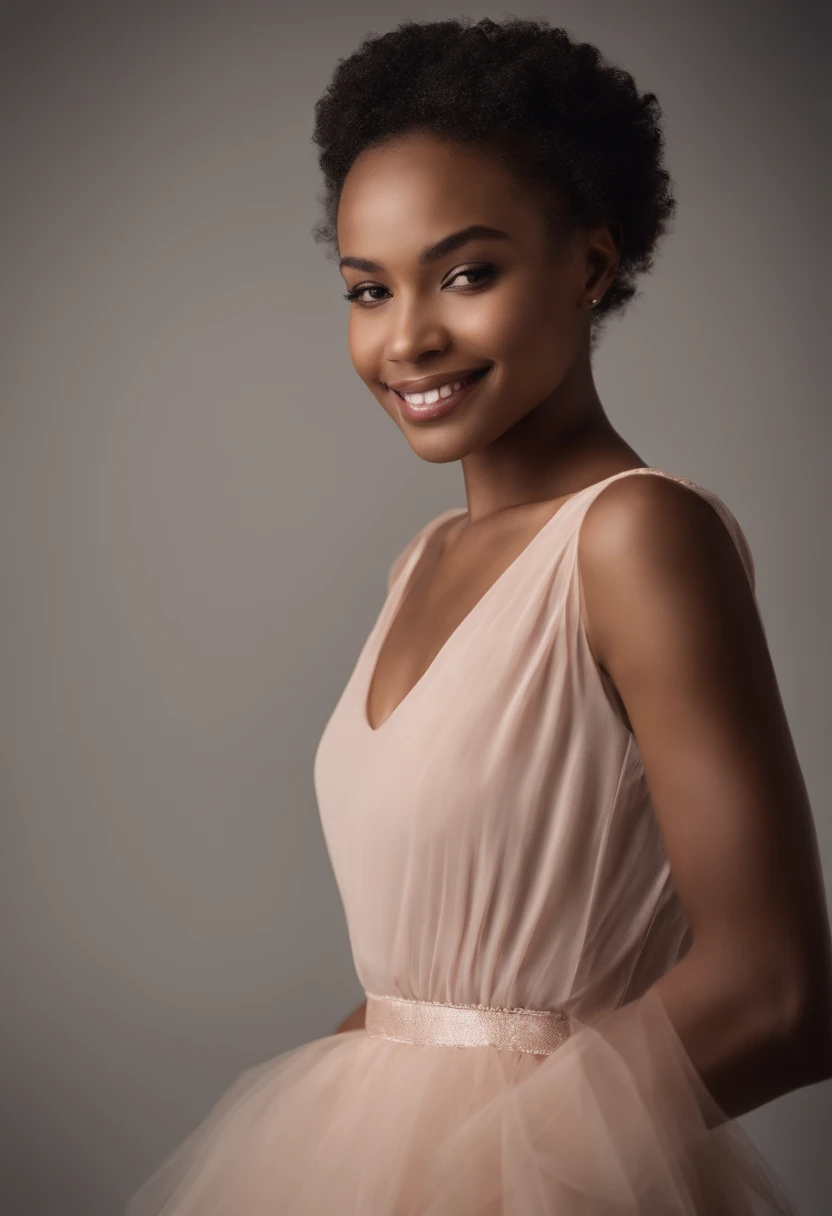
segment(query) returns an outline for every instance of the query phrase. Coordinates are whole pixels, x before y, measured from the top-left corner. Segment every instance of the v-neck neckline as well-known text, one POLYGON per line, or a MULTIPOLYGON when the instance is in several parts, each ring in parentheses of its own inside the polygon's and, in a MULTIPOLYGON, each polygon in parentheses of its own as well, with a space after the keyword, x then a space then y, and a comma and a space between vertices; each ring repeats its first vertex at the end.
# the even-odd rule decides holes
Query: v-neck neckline
POLYGON ((379 655, 399 616, 401 609, 415 582, 415 578, 430 542, 436 538, 441 525, 467 514, 467 508, 452 508, 432 520, 433 526, 427 525, 398 579, 399 587, 391 591, 385 611, 379 624, 376 638, 369 655, 369 678, 362 682, 361 702, 363 723, 367 731, 374 735, 379 734, 423 682, 454 636, 491 590, 490 587, 451 633, 420 677, 383 721, 375 728, 370 724, 367 709, 367 705, 377 669, 379 655))
POLYGON ((486 603, 541 541, 565 508, 578 497, 624 474, 641 471, 661 472, 645 466, 638 466, 632 469, 623 470, 577 491, 567 497, 504 570, 491 584, 449 635, 423 673, 383 721, 375 729, 370 723, 367 710, 367 705, 376 673, 380 653, 398 618, 402 607, 415 582, 415 578, 429 544, 439 533, 440 526, 468 513, 466 508, 452 508, 440 514, 424 531, 399 578, 399 588, 392 591, 376 633, 365 670, 370 674, 361 681, 360 704, 362 726, 368 734, 377 736, 418 696, 459 637, 467 629, 486 603))

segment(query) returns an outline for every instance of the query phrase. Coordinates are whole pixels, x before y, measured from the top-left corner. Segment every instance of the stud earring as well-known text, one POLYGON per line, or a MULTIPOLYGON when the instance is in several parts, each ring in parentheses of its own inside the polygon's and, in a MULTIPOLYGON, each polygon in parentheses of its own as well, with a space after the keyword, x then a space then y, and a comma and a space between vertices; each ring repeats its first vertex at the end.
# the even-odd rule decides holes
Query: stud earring
POLYGON ((591 307, 596 305, 599 301, 599 299, 597 298, 592 298, 590 305, 591 307))

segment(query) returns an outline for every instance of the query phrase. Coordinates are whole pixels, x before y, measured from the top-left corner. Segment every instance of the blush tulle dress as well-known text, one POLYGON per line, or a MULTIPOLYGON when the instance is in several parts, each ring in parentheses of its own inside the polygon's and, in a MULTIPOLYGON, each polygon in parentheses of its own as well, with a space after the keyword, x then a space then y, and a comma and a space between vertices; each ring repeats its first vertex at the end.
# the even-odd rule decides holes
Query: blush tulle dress
POLYGON ((684 954, 691 941, 652 808, 638 747, 584 636, 576 555, 580 524, 589 505, 617 477, 640 474, 672 477, 711 502, 737 546, 753 590, 755 569, 747 541, 731 510, 711 491, 660 470, 639 468, 615 474, 570 496, 459 625, 410 693, 374 731, 367 722, 366 699, 379 650, 422 558, 461 508, 443 511, 411 540, 390 567, 387 597, 318 743, 313 777, 325 839, 345 912, 356 973, 367 995, 366 1027, 308 1041, 242 1073, 200 1124, 129 1200, 126 1216, 739 1216, 797 1213, 793 1198, 736 1121, 728 1119, 702 1083, 651 986, 684 954))

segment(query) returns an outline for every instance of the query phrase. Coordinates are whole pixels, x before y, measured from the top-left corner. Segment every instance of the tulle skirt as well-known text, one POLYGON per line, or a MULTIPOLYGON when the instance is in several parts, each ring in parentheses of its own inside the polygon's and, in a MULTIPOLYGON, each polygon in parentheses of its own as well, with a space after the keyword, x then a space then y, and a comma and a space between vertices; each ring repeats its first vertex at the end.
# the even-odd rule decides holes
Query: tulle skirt
POLYGON ((796 1204, 739 1124, 728 1119, 704 1087, 655 992, 588 1023, 573 1020, 572 1036, 552 1054, 540 1056, 488 1046, 415 1045, 371 1037, 362 1028, 314 1040, 242 1073, 204 1120, 130 1199, 125 1216, 636 1216, 797 1216, 796 1204))

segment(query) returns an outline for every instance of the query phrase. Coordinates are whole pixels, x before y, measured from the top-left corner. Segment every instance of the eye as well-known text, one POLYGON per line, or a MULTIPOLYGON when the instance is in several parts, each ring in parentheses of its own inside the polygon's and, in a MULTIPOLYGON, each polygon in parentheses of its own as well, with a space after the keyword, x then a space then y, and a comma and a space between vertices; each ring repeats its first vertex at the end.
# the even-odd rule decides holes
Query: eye
POLYGON ((488 281, 496 276, 497 268, 493 265, 481 265, 461 269, 455 272, 449 281, 450 282, 463 275, 468 276, 474 276, 475 284, 478 282, 488 281))
MULTIPOLYGON (((462 276, 475 280, 467 286, 475 286, 479 283, 490 281, 496 277, 498 270, 496 266, 492 264, 477 265, 457 270, 446 283, 445 286, 462 276)), ((359 285, 343 294, 343 298, 350 302, 354 302, 363 307, 369 307, 381 301, 379 297, 368 300, 361 299, 365 292, 385 292, 388 290, 377 284, 369 284, 365 285, 359 285)), ((464 290, 464 287, 452 289, 456 291, 464 290)))
POLYGON ((365 292, 370 291, 383 291, 387 290, 377 285, 372 285, 358 286, 343 294, 344 298, 349 301, 354 301, 364 305, 372 302, 364 301, 360 300, 360 296, 365 292))

